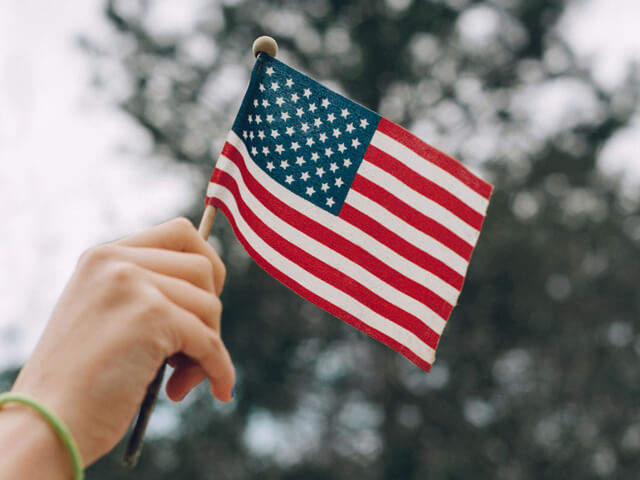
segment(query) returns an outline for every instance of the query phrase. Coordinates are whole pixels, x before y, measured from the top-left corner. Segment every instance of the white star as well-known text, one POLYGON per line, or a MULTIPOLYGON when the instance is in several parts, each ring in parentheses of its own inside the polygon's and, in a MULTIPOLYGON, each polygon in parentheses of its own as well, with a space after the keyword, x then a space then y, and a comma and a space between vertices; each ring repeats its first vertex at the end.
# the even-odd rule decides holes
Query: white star
POLYGON ((308 196, 312 196, 315 192, 314 188, 312 187, 307 187, 306 189, 306 193, 308 196))
POLYGON ((326 98, 322 100, 322 106, 327 109, 330 104, 329 100, 326 98))
POLYGON ((322 122, 320 118, 316 118, 314 121, 314 126, 319 127, 321 126, 323 122, 322 122))
POLYGON ((284 149, 283 145, 279 144, 278 144, 275 149, 277 153, 282 154, 282 153, 284 150, 284 149))
POLYGON ((301 166, 305 163, 306 163, 303 157, 301 156, 297 156, 296 159, 296 164, 301 166))
POLYGON ((341 177, 339 177, 335 179, 335 185, 336 187, 340 187, 342 186, 344 182, 342 181, 341 177))
POLYGON ((285 169, 286 171, 286 167, 287 169, 289 165, 287 160, 282 160, 280 164, 281 168, 285 169))
POLYGON ((312 103, 310 104, 309 105, 309 111, 313 113, 317 108, 315 104, 316 103, 312 103))
POLYGON ((333 122, 335 119, 335 115, 333 113, 329 113, 331 114, 328 114, 327 119, 330 123, 334 123, 333 122))
POLYGON ((311 147, 315 142, 310 136, 308 139, 307 137, 306 144, 307 146, 311 147))
POLYGON ((242 134, 244 139, 246 140, 248 138, 248 134, 246 130, 245 131, 244 129, 242 134))
POLYGON ((328 183, 322 183, 321 188, 322 191, 326 193, 329 188, 329 187, 328 183))
POLYGON ((341 132, 339 128, 334 128, 333 131, 333 136, 337 138, 341 135, 342 132, 341 132))
POLYGON ((248 115, 248 122, 250 123, 254 122, 253 121, 252 115, 248 115))
POLYGON ((258 138, 259 136, 260 140, 263 140, 265 137, 265 135, 263 130, 259 130, 258 133, 258 138))
POLYGON ((311 157, 313 161, 317 161, 319 158, 319 154, 317 152, 313 152, 311 156, 311 157))
POLYGON ((266 75, 267 73, 270 77, 274 72, 274 69, 270 66, 266 68, 266 75))
POLYGON ((249 133, 249 137, 252 141, 254 138, 254 133, 255 132, 251 131, 249 133))
POLYGON ((303 96, 307 98, 309 98, 311 95, 311 90, 309 88, 305 88, 304 91, 303 96))
POLYGON ((366 128, 367 127, 369 123, 368 123, 367 119, 361 119, 360 121, 360 125, 362 128, 366 128))
POLYGON ((349 112, 346 108, 341 110, 341 115, 343 118, 347 118, 349 116, 349 112))
POLYGON ((277 82, 272 82, 271 87, 271 88, 273 91, 277 91, 280 88, 277 82))
POLYGON ((290 78, 289 77, 286 81, 286 86, 288 87, 292 87, 294 84, 293 80, 290 78))
POLYGON ((255 115, 255 119, 254 119, 257 124, 260 124, 262 121, 260 115, 255 115))
POLYGON ((328 197, 326 200, 326 205, 330 207, 332 207, 334 204, 335 203, 332 197, 328 197))
POLYGON ((287 175, 285 179, 285 181, 287 184, 291 184, 294 180, 292 175, 287 175))
POLYGON ((281 114, 281 119, 285 121, 287 121, 290 117, 289 113, 285 111, 284 110, 281 114))
POLYGON ((310 128, 308 124, 305 122, 304 121, 301 125, 301 130, 306 133, 309 128, 310 128))
POLYGON ((355 148, 357 148, 360 144, 359 140, 356 138, 355 137, 352 141, 352 146, 355 148))
POLYGON ((298 101, 299 97, 297 93, 293 93, 291 96, 291 100, 295 103, 298 101))
POLYGON ((294 134, 294 128, 292 127, 287 127, 286 130, 286 134, 288 134, 290 136, 294 134))
POLYGON ((349 123, 348 125, 347 123, 346 129, 348 133, 350 133, 356 128, 353 125, 353 123, 349 123))
POLYGON ((266 146, 264 146, 262 150, 262 151, 264 155, 268 155, 269 153, 269 148, 266 146))
POLYGON ((266 107, 270 106, 270 104, 267 99, 263 99, 262 102, 262 106, 266 108, 266 107))
POLYGON ((322 167, 318 167, 317 169, 316 167, 316 176, 317 174, 321 179, 325 172, 323 168, 322 167))
POLYGON ((344 143, 341 143, 338 145, 338 149, 340 153, 342 153, 347 149, 344 143))
POLYGON ((271 171, 276 167, 272 164, 274 163, 270 161, 268 163, 267 161, 266 168, 270 171, 271 171))
POLYGON ((319 140, 323 142, 323 143, 326 142, 327 138, 327 136, 323 131, 319 136, 319 140))
POLYGON ((284 101, 283 97, 277 97, 276 102, 277 105, 281 107, 284 102, 284 101))
POLYGON ((347 169, 350 165, 351 166, 352 163, 349 158, 345 159, 343 163, 346 168, 347 166, 347 169))
POLYGON ((253 103, 254 107, 258 107, 259 105, 259 101, 256 99, 254 99, 253 103))
POLYGON ((259 86, 259 90, 262 92, 266 91, 265 90, 265 88, 263 84, 261 83, 259 86))
POLYGON ((270 123, 272 123, 274 120, 274 118, 272 114, 268 114, 266 117, 266 120, 270 123))
POLYGON ((326 148, 325 151, 325 155, 330 158, 333 153, 332 149, 330 148, 326 148))
POLYGON ((258 151, 256 147, 254 145, 251 149, 251 153, 254 157, 255 156, 258 154, 258 151))
POLYGON ((302 147, 300 147, 298 142, 292 142, 292 143, 290 148, 295 151, 294 152, 298 150, 298 149, 302 147))
POLYGON ((337 164, 334 162, 333 161, 330 165, 330 169, 333 174, 338 168, 337 164))
POLYGON ((279 135, 278 131, 274 129, 271 130, 271 135, 273 138, 277 138, 279 135))
POLYGON ((309 175, 308 172, 303 172, 300 177, 302 181, 306 181, 309 179, 309 175))
POLYGON ((304 113, 304 110, 301 108, 297 108, 296 113, 296 114, 298 117, 302 117, 304 113))

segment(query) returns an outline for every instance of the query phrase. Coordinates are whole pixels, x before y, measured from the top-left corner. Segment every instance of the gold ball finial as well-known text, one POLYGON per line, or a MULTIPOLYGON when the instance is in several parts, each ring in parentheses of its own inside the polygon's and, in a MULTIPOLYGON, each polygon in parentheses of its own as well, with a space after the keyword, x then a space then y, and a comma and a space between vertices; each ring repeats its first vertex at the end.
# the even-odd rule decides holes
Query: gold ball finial
POLYGON ((278 48, 276 41, 272 37, 268 36, 259 36, 254 42, 252 48, 254 56, 257 57, 261 51, 273 57, 276 57, 278 48))

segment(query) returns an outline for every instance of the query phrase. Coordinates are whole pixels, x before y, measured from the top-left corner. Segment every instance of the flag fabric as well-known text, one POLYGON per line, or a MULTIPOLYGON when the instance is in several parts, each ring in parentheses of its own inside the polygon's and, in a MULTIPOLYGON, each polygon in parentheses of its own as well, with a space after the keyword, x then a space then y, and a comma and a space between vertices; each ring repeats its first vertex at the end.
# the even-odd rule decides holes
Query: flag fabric
POLYGON ((457 161, 431 147, 403 128, 331 90, 263 52, 256 61, 245 97, 213 172, 207 192, 206 204, 222 209, 249 255, 265 270, 301 296, 401 353, 427 372, 435 358, 437 344, 461 290, 468 265, 486 213, 492 187, 457 161))

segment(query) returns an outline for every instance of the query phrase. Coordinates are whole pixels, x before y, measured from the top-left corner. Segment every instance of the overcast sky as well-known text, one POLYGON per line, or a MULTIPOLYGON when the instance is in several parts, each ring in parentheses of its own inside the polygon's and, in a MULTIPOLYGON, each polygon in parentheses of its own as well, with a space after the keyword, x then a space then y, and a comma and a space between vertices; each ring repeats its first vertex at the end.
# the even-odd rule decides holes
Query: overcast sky
MULTIPOLYGON (((139 156, 117 149, 121 144, 134 145, 142 153, 149 149, 149 140, 136 124, 107 101, 97 97, 89 85, 90 61, 74 46, 73 38, 80 31, 105 38, 111 35, 102 13, 102 0, 71 2, 59 0, 0 0, 0 210, 2 217, 0 228, 0 335, 10 336, 11 342, 0 342, 0 367, 21 362, 32 348, 57 297, 74 267, 76 258, 86 247, 156 223, 183 211, 192 195, 193 174, 183 168, 135 162, 139 156)), ((640 60, 640 39, 637 22, 640 17, 640 2, 636 0, 588 0, 575 3, 563 20, 561 29, 581 56, 591 61, 598 80, 610 88, 621 80, 631 59, 640 60)), ((633 126, 616 137, 603 151, 601 161, 608 170, 632 172, 635 179, 640 179, 640 119, 638 115, 633 126)), ((189 26, 188 3, 163 0, 163 22, 171 20, 189 26)), ((553 93, 548 102, 562 105, 563 91, 553 93)))

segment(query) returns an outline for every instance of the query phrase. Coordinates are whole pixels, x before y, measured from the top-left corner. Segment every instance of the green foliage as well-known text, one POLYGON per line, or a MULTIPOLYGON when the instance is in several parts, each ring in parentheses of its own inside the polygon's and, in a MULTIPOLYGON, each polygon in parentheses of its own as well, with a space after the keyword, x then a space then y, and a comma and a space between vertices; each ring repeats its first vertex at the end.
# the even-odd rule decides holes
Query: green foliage
POLYGON ((636 479, 640 473, 640 356, 638 274, 640 270, 640 210, 635 199, 597 169, 598 152, 636 111, 638 95, 633 76, 613 92, 600 88, 558 35, 555 27, 567 3, 550 0, 438 0, 350 1, 332 0, 230 1, 205 3, 192 28, 185 32, 158 31, 149 19, 156 1, 107 1, 104 14, 118 33, 113 46, 80 41, 96 58, 96 86, 112 91, 106 64, 115 61, 124 66, 130 88, 119 99, 123 108, 152 135, 155 154, 193 165, 202 170, 202 181, 194 191, 193 220, 200 216, 202 192, 240 101, 252 64, 250 45, 255 37, 266 33, 278 38, 281 58, 409 128, 429 142, 477 168, 497 186, 459 304, 443 337, 432 373, 424 374, 397 354, 301 300, 250 262, 224 220, 214 226, 229 273, 224 299, 223 334, 239 372, 238 399, 230 406, 218 406, 202 388, 189 395, 187 408, 173 407, 181 419, 170 435, 147 441, 138 469, 128 472, 118 465, 120 450, 93 466, 88 478, 185 479, 208 478, 231 479, 536 479, 597 478, 636 479), (563 84, 565 96, 579 89, 592 106, 547 128, 532 119, 538 89, 563 84), (489 21, 498 21, 487 39, 469 35, 489 21))

